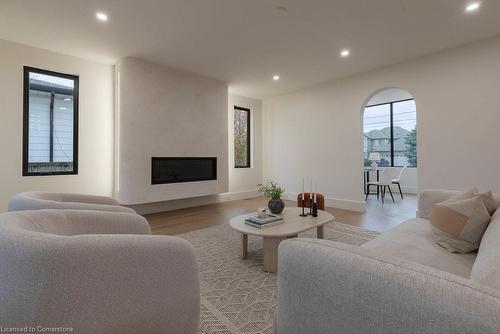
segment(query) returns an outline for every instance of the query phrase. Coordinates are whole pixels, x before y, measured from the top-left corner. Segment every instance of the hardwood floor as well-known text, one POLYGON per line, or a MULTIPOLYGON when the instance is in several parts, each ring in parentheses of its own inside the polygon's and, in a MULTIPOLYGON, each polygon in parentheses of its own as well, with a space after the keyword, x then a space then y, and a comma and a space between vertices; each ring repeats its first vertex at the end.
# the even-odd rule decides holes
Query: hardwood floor
MULTIPOLYGON (((231 201, 190 208, 182 209, 147 215, 145 216, 151 226, 153 234, 166 235, 173 235, 180 234, 220 224, 225 224, 233 217, 241 214, 255 212, 258 207, 266 207, 267 200, 261 197, 243 200, 231 201)), ((381 232, 385 231, 410 218, 415 217, 417 202, 417 197, 412 195, 405 195, 404 200, 395 196, 396 202, 392 203, 390 199, 384 204, 377 200, 375 196, 369 196, 367 203, 367 211, 362 213, 339 209, 331 208, 325 208, 335 216, 335 221, 362 227, 381 232)), ((287 201, 286 206, 294 206, 295 202, 287 201)))

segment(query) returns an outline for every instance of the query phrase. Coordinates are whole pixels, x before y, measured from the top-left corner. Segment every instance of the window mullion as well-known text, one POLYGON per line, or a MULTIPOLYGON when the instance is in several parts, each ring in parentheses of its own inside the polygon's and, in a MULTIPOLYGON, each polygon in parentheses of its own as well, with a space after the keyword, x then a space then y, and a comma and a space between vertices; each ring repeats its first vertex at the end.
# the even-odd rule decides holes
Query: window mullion
POLYGON ((54 103, 55 95, 53 91, 52 90, 50 99, 49 118, 49 161, 53 163, 54 149, 54 103))
POLYGON ((391 167, 394 167, 394 134, 393 115, 393 102, 391 102, 390 105, 390 147, 391 167))

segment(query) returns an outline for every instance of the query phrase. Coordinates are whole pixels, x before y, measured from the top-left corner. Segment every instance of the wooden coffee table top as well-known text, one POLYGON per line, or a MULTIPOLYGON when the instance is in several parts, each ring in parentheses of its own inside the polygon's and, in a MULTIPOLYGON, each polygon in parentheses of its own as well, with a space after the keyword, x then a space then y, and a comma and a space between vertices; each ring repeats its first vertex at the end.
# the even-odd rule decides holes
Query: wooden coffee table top
MULTIPOLYGON (((316 228, 330 222, 334 219, 333 215, 325 211, 318 210, 318 217, 312 217, 311 216, 303 217, 299 216, 302 211, 302 208, 296 207, 288 207, 290 208, 285 208, 281 215, 284 219, 284 223, 262 229, 256 228, 245 224, 245 219, 252 215, 256 215, 256 213, 242 215, 232 218, 229 223, 233 229, 244 234, 266 237, 283 237, 295 235, 301 232, 314 228, 316 228)), ((310 210, 306 207, 306 213, 310 210)))

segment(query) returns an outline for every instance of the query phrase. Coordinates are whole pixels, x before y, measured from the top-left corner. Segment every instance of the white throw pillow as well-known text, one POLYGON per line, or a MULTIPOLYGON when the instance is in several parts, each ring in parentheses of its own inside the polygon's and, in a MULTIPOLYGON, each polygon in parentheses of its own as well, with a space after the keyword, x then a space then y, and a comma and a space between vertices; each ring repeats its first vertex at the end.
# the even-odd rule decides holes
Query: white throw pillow
POLYGON ((487 209, 483 202, 479 196, 473 196, 475 197, 454 201, 446 201, 436 204, 432 209, 430 222, 433 227, 438 230, 437 238, 436 242, 451 253, 467 253, 478 249, 482 237, 491 219, 487 209))
POLYGON ((492 191, 487 191, 489 192, 478 193, 474 196, 479 196, 483 202, 487 209, 491 217, 493 215, 500 205, 500 201, 497 201, 494 197, 492 191))

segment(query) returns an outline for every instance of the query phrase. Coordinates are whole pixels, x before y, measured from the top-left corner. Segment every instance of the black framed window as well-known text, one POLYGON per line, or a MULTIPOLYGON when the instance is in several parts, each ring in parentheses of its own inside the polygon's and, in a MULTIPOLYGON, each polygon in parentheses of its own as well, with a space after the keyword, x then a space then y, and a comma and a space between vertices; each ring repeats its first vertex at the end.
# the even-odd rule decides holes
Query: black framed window
POLYGON ((234 164, 235 168, 249 168, 251 164, 250 159, 251 159, 250 134, 250 109, 234 106, 234 164))
POLYGON ((70 75, 24 66, 24 108, 23 131, 23 176, 77 174, 78 168, 78 76, 70 75))
POLYGON ((363 127, 364 163, 366 167, 372 163, 369 159, 371 153, 378 153, 380 157, 379 166, 386 167, 386 166, 399 167, 404 166, 413 167, 417 167, 417 146, 416 107, 414 99, 407 99, 398 101, 366 106, 364 111, 363 120, 363 127))

